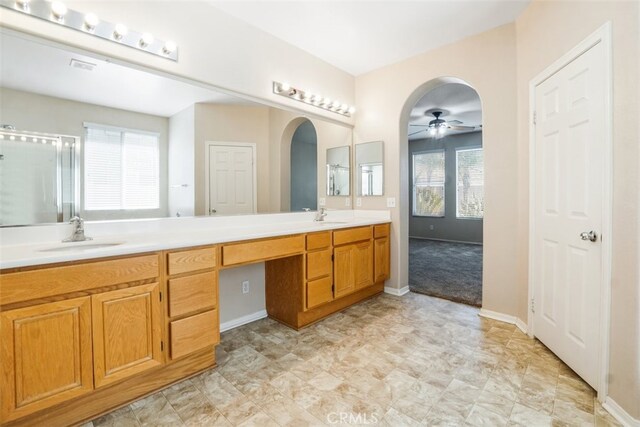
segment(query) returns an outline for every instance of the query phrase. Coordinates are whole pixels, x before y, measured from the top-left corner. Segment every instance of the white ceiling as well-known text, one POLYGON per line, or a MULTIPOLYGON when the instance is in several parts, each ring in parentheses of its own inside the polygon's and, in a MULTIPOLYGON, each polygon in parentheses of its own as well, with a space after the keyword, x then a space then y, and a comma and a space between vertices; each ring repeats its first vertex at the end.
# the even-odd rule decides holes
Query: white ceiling
POLYGON ((252 104, 248 101, 187 83, 72 52, 9 34, 0 34, 0 83, 3 87, 81 102, 161 116, 169 117, 195 103, 252 104), (97 64, 93 72, 70 67, 71 59, 97 64))
MULTIPOLYGON (((444 113, 439 117, 449 122, 453 120, 457 120, 461 122, 460 126, 472 126, 479 130, 482 123, 481 102, 477 92, 472 88, 463 84, 452 83, 440 86, 430 91, 419 100, 411 111, 408 130, 409 140, 423 139, 427 137, 426 131, 415 133, 427 128, 415 125, 427 124, 435 117, 431 114, 435 109, 444 113)), ((470 132, 475 130, 462 131, 456 131, 450 128, 446 134, 454 134, 470 132)))
POLYGON ((302 49, 353 75, 359 75, 432 49, 513 21, 527 6, 530 0, 467 0, 361 1, 357 0, 337 1, 290 1, 252 0, 244 1, 210 0, 214 6, 293 45, 302 49))

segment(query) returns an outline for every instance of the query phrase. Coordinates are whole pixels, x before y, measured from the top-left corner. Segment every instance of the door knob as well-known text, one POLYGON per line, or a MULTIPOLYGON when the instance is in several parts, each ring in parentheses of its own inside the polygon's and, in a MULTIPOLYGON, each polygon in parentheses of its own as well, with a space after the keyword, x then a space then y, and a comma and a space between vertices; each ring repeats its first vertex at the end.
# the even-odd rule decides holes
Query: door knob
POLYGON ((217 210, 216 209, 212 209, 211 208, 210 213, 217 213, 217 210))
POLYGON ((583 241, 587 241, 588 240, 592 242, 598 241, 597 240, 597 236, 596 232, 592 230, 593 231, 585 232, 587 231, 580 233, 580 237, 583 241))

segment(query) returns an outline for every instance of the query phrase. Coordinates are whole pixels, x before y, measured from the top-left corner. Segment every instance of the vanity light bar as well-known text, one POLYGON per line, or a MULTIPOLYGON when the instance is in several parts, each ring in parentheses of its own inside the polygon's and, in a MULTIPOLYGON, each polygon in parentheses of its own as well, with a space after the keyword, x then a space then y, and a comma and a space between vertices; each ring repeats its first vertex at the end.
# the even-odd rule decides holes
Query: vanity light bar
POLYGON ((349 117, 356 112, 355 106, 350 106, 337 100, 332 100, 328 97, 324 97, 309 90, 304 90, 291 87, 288 83, 284 83, 273 81, 273 93, 310 105, 311 105, 345 116, 349 117))
POLYGON ((92 13, 85 14, 67 8, 62 1, 24 0, 0 0, 0 6, 48 21, 126 46, 174 61, 178 61, 178 47, 173 41, 164 41, 155 39, 150 33, 141 33, 129 30, 126 26, 120 23, 115 24, 100 20, 96 14, 92 13))
POLYGON ((61 143, 60 137, 53 137, 48 135, 35 133, 30 133, 18 131, 11 129, 2 129, 0 132, 0 141, 10 141, 30 143, 46 144, 50 144, 56 146, 61 143))

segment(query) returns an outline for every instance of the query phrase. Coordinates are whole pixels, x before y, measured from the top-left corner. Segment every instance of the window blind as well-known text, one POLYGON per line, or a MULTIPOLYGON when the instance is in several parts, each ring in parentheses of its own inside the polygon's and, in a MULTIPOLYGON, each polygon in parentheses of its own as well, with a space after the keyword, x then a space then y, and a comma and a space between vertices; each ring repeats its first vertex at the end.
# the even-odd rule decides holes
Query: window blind
POLYGON ((483 218, 484 208, 484 174, 483 149, 471 149, 469 150, 457 150, 456 156, 457 196, 457 217, 462 218, 483 218))
POLYGON ((138 210, 159 208, 159 139, 157 135, 121 129, 103 128, 96 126, 88 126, 85 133, 84 156, 84 209, 89 210, 138 210))
POLYGON ((433 216, 440 217, 445 215, 445 156, 444 151, 434 151, 436 152, 419 153, 413 154, 413 214, 417 216, 433 216))

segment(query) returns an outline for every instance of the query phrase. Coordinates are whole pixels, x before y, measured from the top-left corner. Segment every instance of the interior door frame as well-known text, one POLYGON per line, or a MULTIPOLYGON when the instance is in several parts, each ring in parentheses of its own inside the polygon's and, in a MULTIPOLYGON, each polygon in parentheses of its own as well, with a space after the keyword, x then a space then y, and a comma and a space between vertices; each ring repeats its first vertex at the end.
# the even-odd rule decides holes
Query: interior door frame
POLYGON ((607 22, 535 77, 529 84, 529 239, 528 272, 528 312, 527 319, 529 337, 535 337, 532 303, 534 296, 534 238, 536 229, 535 224, 535 184, 536 172, 535 167, 536 129, 535 125, 536 87, 597 44, 602 44, 605 61, 605 95, 604 104, 605 112, 604 119, 605 135, 604 139, 602 219, 601 241, 602 249, 602 274, 600 282, 600 310, 598 362, 598 384, 597 397, 603 403, 608 393, 608 381, 610 350, 610 322, 612 243, 612 210, 613 202, 612 173, 613 169, 612 100, 613 96, 612 73, 612 47, 611 40, 612 28, 611 21, 607 22))
POLYGON ((210 216, 210 147, 215 146, 224 146, 247 147, 252 148, 252 159, 253 189, 252 193, 253 201, 253 214, 257 213, 257 161, 256 154, 257 148, 256 143, 240 142, 210 141, 205 141, 205 199, 206 215, 210 216))

